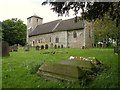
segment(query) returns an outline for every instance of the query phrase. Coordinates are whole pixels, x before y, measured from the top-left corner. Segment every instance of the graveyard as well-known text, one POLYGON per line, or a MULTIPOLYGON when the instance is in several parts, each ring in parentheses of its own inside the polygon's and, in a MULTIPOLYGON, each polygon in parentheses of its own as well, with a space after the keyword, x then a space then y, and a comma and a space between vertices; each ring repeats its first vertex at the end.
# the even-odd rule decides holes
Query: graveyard
MULTIPOLYGON (((2 87, 5 88, 117 88, 118 86, 118 55, 115 55, 112 48, 101 48, 81 49, 64 48, 60 49, 50 49, 36 50, 36 48, 31 48, 28 50, 25 49, 27 48, 21 47, 16 51, 9 52, 9 56, 3 57, 2 58, 2 87), (97 73, 90 76, 94 79, 92 80, 90 80, 86 85, 85 83, 73 82, 54 80, 54 78, 51 78, 52 80, 47 79, 38 75, 40 68, 44 73, 45 67, 44 69, 46 63, 47 65, 48 71, 60 73, 66 75, 76 77, 78 77, 77 72, 78 74, 76 67, 72 66, 70 68, 65 67, 67 66, 62 64, 63 63, 68 63, 72 65, 74 63, 76 63, 75 60, 71 60, 72 62, 71 64, 69 58, 71 57, 94 57, 104 65, 99 67, 103 68, 97 73), (67 68, 67 75, 66 72, 65 74, 63 69, 65 69, 67 68), (58 70, 59 68, 63 68, 62 69, 58 71, 54 71, 55 69, 58 70), (51 66, 51 64, 54 69, 52 70, 50 70, 51 66), (71 71, 71 72, 68 71, 72 70, 71 71)), ((81 70, 80 74, 81 77, 82 73, 84 77, 84 74, 81 72, 85 72, 80 69, 81 70)), ((81 64, 81 62, 79 63, 78 58, 76 58, 78 64, 81 64)), ((90 63, 86 63, 87 65, 88 68, 90 64, 90 63)), ((66 77, 70 80, 72 78, 70 77, 66 77)), ((82 66, 84 63, 85 62, 82 62, 82 66)))

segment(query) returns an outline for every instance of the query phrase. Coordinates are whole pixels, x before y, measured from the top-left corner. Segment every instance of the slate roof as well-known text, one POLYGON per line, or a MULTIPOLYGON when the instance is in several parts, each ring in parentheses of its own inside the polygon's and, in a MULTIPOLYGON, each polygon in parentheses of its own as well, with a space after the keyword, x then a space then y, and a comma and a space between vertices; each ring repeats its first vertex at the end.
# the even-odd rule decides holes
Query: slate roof
POLYGON ((63 20, 61 19, 46 23, 39 25, 35 28, 36 29, 32 31, 29 35, 29 36, 33 36, 43 34, 47 34, 48 33, 60 31, 67 30, 75 30, 84 28, 83 20, 79 20, 79 21, 75 23, 75 18, 73 18, 71 19, 63 20))

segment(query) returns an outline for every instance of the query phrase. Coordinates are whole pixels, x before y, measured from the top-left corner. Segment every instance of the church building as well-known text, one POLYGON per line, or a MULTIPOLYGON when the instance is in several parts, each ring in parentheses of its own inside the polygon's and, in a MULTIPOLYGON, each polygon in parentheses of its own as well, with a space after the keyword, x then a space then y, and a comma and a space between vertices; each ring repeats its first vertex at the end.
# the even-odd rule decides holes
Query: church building
POLYGON ((34 15, 32 16, 27 18, 27 43, 32 46, 40 46, 41 49, 56 48, 90 48, 94 45, 94 41, 93 30, 92 23, 88 22, 84 20, 79 20, 76 22, 75 23, 75 18, 67 19, 68 20, 63 20, 61 19, 45 23, 43 23, 43 18, 40 17, 36 15, 34 15))

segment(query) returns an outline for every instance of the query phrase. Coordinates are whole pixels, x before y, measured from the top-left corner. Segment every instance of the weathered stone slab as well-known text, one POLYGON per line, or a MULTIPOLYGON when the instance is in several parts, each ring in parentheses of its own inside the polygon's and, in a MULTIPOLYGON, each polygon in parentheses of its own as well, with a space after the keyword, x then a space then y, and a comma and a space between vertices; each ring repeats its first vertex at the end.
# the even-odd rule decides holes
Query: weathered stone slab
POLYGON ((59 62, 62 64, 75 66, 80 68, 84 70, 90 70, 95 68, 95 66, 89 61, 90 62, 86 61, 85 61, 71 60, 66 60, 59 62))
POLYGON ((96 60, 94 61, 95 60, 92 60, 96 58, 90 57, 89 57, 85 60, 64 60, 60 62, 56 63, 44 63, 39 69, 37 73, 38 75, 42 76, 46 79, 47 79, 51 80, 52 79, 50 78, 59 80, 64 81, 73 81, 71 82, 81 81, 86 78, 86 80, 88 79, 89 75, 91 75, 97 72, 98 70, 98 66, 100 66, 96 64, 96 62, 96 60), (95 62, 94 64, 93 62, 94 62, 95 62))
POLYGON ((37 74, 42 76, 47 77, 55 78, 61 80, 74 81, 78 80, 84 76, 85 74, 83 70, 76 66, 63 64, 56 63, 52 64, 50 63, 46 63, 42 65, 39 69, 37 73, 37 74))

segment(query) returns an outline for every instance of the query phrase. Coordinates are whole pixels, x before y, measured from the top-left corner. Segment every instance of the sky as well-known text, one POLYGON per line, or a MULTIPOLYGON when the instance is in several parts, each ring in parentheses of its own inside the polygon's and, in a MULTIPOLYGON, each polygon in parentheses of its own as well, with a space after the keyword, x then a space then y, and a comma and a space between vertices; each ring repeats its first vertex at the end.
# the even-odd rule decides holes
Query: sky
POLYGON ((5 19, 17 18, 22 20, 22 22, 23 20, 26 25, 27 23, 27 18, 35 14, 40 17, 43 18, 43 23, 49 22, 54 20, 61 19, 67 19, 75 17, 73 14, 75 14, 71 11, 69 18, 67 15, 67 17, 63 16, 64 17, 58 17, 57 13, 56 13, 51 10, 50 11, 50 6, 48 5, 42 6, 41 3, 46 0, 0 0, 0 21, 7 20, 5 19))

